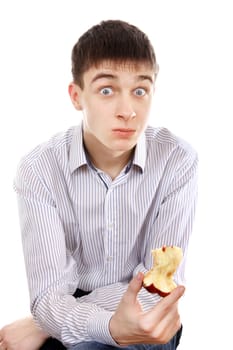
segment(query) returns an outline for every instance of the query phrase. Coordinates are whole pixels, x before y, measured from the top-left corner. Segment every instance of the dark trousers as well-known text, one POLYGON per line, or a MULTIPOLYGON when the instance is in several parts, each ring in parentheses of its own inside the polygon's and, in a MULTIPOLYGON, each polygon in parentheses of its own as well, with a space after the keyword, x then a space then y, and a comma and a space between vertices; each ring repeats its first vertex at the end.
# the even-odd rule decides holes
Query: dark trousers
MULTIPOLYGON (((164 350, 175 350, 179 344, 182 333, 182 326, 179 331, 176 334, 171 340, 169 343, 162 345, 146 345, 127 347, 124 349, 130 349, 134 350, 139 349, 145 349, 164 350)), ((65 350, 67 349, 62 343, 57 340, 53 338, 48 338, 45 342, 40 349, 41 350, 65 350)), ((114 347, 105 345, 92 342, 90 342, 88 348, 88 343, 84 344, 85 345, 85 349, 101 349, 103 346, 103 349, 117 349, 114 347)), ((86 292, 79 289, 78 288, 74 294, 74 298, 81 297, 90 293, 91 292, 86 292)), ((80 350, 82 345, 80 343, 80 350)), ((74 349, 75 350, 75 346, 74 349)))

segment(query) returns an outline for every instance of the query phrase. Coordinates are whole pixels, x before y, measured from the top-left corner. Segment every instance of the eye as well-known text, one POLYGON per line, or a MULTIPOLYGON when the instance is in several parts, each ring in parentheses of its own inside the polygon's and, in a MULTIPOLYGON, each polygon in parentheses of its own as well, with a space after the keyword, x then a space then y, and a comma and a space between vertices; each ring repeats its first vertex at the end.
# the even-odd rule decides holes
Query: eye
POLYGON ((107 96, 112 94, 113 92, 112 88, 108 87, 105 87, 101 89, 100 92, 101 94, 107 96))
POLYGON ((137 96, 144 96, 146 94, 146 90, 143 88, 138 88, 134 90, 134 91, 137 96))

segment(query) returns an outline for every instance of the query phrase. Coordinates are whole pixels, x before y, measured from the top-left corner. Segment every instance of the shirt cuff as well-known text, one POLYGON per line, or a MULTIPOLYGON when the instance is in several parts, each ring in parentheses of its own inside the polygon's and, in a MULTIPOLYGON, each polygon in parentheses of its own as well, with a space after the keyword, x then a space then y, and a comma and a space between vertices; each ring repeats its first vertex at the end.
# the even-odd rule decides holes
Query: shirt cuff
POLYGON ((121 346, 115 342, 110 333, 109 328, 109 323, 113 313, 109 311, 101 311, 90 317, 87 323, 87 330, 88 334, 93 340, 94 341, 101 343, 115 346, 121 348, 121 346))

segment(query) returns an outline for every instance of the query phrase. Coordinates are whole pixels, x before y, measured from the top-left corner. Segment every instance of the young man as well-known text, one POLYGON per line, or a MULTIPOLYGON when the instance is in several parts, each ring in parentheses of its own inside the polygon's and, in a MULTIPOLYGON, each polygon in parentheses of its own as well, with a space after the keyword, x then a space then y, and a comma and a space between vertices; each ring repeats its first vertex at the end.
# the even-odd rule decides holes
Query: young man
POLYGON ((176 349, 181 335, 181 324, 178 309, 178 300, 183 294, 185 259, 194 216, 197 187, 197 156, 195 151, 185 142, 163 128, 155 128, 147 126, 157 73, 157 64, 153 48, 147 36, 133 25, 117 20, 103 21, 84 33, 74 47, 72 53, 72 68, 73 80, 69 87, 69 92, 73 106, 84 114, 80 125, 54 137, 48 142, 37 147, 21 161, 15 181, 15 188, 18 197, 26 268, 30 291, 31 309, 35 322, 29 318, 6 327, 0 333, 3 349, 14 349, 14 342, 21 345, 24 350, 38 349, 49 335, 42 349, 58 349, 63 345, 76 350, 85 349, 110 349, 123 346, 127 349, 149 349, 166 350, 176 349), (151 250, 164 245, 175 245, 181 247, 184 253, 184 259, 176 274, 176 281, 179 286, 167 297, 161 298, 156 294, 152 294, 142 287, 143 274, 152 267, 151 250))

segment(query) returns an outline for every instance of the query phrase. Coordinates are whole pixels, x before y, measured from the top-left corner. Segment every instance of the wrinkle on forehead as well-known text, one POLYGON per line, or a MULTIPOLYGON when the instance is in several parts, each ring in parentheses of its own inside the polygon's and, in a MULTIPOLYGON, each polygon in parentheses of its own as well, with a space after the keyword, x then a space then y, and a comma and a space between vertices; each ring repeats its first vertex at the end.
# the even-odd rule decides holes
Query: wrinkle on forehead
POLYGON ((145 69, 148 70, 153 70, 153 68, 150 63, 142 61, 122 60, 105 60, 98 63, 96 63, 95 67, 98 69, 106 69, 120 71, 135 72, 140 71, 145 69))

